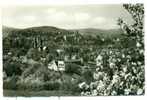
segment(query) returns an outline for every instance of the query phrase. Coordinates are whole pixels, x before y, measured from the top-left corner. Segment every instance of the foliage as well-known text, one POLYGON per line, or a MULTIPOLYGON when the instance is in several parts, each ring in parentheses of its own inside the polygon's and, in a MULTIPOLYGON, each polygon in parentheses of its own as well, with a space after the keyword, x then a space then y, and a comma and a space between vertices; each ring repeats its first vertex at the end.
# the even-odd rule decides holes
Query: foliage
POLYGON ((82 90, 81 95, 143 95, 145 90, 143 89, 145 89, 144 84, 145 86, 144 66, 144 33, 143 29, 144 15, 144 9, 143 4, 124 4, 123 7, 131 14, 133 21, 134 19, 134 23, 133 25, 129 25, 127 24, 121 19, 118 20, 118 23, 124 32, 124 36, 123 41, 129 42, 131 39, 132 43, 135 43, 135 47, 134 45, 132 49, 128 44, 125 49, 120 50, 118 49, 114 50, 112 49, 106 50, 102 50, 99 54, 99 56, 103 59, 99 60, 99 64, 98 64, 95 72, 93 73, 94 81, 89 84, 88 85, 85 81, 79 84, 79 88, 82 90), (103 62, 104 59, 108 64, 106 66, 103 62), (105 54, 107 54, 108 58, 104 58, 105 54), (107 71, 105 67, 107 66, 107 71))
POLYGON ((22 74, 22 71, 20 67, 21 66, 23 65, 18 62, 8 62, 4 64, 4 71, 6 72, 7 76, 20 75, 22 74))
POLYGON ((65 72, 71 74, 75 74, 73 73, 80 74, 81 74, 81 70, 80 72, 81 67, 79 65, 72 63, 68 63, 70 64, 66 64, 65 67, 65 72))
POLYGON ((3 87, 4 89, 8 89, 17 90, 17 87, 18 89, 16 82, 17 84, 18 76, 13 75, 13 76, 8 78, 8 79, 3 81, 3 87))
POLYGON ((83 73, 82 74, 82 75, 85 80, 87 84, 88 82, 88 84, 93 81, 93 74, 92 70, 88 69, 85 69, 83 73))
POLYGON ((62 75, 58 72, 50 71, 46 70, 46 72, 44 72, 44 74, 43 78, 45 82, 48 81, 59 79, 61 76, 62 75))
POLYGON ((47 90, 58 90, 60 87, 60 83, 56 81, 47 81, 44 85, 44 89, 47 90))
POLYGON ((27 58, 31 58, 36 61, 39 61, 40 59, 41 53, 36 49, 32 48, 28 50, 30 51, 27 52, 27 58))

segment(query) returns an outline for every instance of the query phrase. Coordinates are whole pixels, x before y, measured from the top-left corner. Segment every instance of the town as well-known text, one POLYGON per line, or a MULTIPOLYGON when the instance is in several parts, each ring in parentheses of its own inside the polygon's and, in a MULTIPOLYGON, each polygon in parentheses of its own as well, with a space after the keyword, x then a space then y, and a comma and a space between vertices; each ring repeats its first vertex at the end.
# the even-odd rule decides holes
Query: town
POLYGON ((144 95, 145 91, 145 75, 144 65, 145 67, 144 58, 144 33, 143 29, 144 13, 144 8, 142 4, 124 4, 121 9, 127 10, 134 22, 132 25, 128 25, 124 20, 120 18, 116 21, 119 28, 111 29, 84 28, 82 29, 66 29, 54 26, 40 26, 24 28, 20 29, 6 26, 3 25, 2 29, 3 33, 3 84, 4 96, 100 96, 133 95, 144 95))

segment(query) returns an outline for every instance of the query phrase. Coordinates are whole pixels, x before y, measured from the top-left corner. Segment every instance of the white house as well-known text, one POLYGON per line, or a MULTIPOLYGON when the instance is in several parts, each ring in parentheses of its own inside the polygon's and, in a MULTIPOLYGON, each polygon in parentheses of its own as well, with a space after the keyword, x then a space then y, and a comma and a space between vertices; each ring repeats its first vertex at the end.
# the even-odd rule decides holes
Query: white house
POLYGON ((55 62, 55 60, 51 61, 48 65, 48 69, 56 71, 58 71, 58 68, 55 62))
POLYGON ((65 65, 64 61, 58 61, 58 70, 61 71, 65 71, 65 65))
POLYGON ((48 69, 56 71, 65 71, 65 65, 64 61, 58 61, 57 65, 54 59, 53 61, 51 61, 48 65, 48 69))
POLYGON ((100 55, 98 55, 96 59, 96 64, 97 66, 101 66, 102 64, 103 57, 100 55))

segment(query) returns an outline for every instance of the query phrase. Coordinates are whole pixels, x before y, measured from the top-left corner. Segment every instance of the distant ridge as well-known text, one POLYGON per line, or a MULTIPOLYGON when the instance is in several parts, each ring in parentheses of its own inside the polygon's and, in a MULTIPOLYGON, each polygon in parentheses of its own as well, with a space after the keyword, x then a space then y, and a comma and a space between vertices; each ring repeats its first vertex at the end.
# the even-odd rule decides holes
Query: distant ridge
POLYGON ((44 33, 48 33, 63 32, 63 33, 66 32, 64 33, 70 32, 74 32, 78 31, 79 33, 80 34, 85 36, 89 36, 90 35, 95 37, 96 35, 100 35, 98 36, 106 38, 109 37, 119 37, 123 32, 119 29, 111 29, 107 30, 101 29, 92 28, 78 29, 68 29, 70 30, 66 29, 59 28, 52 26, 39 26, 26 28, 22 29, 10 27, 4 26, 2 26, 3 37, 5 38, 6 37, 13 32, 15 33, 15 32, 19 33, 20 32, 25 32, 23 33, 28 32, 36 32, 37 34, 44 33))

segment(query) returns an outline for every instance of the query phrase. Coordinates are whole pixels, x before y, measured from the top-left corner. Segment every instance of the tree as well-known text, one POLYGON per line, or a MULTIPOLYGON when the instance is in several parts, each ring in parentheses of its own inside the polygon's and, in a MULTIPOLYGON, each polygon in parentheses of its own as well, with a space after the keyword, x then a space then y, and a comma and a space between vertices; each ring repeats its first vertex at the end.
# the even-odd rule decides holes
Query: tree
POLYGON ((27 53, 27 57, 30 58, 31 58, 36 61, 39 61, 40 59, 41 54, 37 49, 31 48, 30 48, 27 53))
POLYGON ((134 22, 132 25, 129 25, 122 20, 124 19, 119 18, 118 21, 118 25, 120 25, 120 26, 123 31, 125 36, 130 38, 134 40, 136 43, 136 47, 138 42, 140 44, 140 48, 144 48, 144 37, 143 39, 144 35, 144 31, 143 27, 144 21, 144 8, 143 4, 124 4, 123 6, 130 14, 131 15, 134 22))
MULTIPOLYGON (((134 22, 132 25, 129 25, 120 18, 118 20, 118 25, 120 25, 120 27, 124 33, 124 37, 127 38, 123 40, 127 42, 134 42, 135 46, 135 50, 134 48, 129 50, 130 53, 129 54, 131 58, 130 62, 135 62, 135 63, 139 61, 140 63, 140 65, 136 65, 135 68, 137 71, 138 69, 138 74, 139 74, 143 75, 137 79, 143 78, 141 82, 139 84, 139 88, 143 89, 144 91, 144 8, 143 4, 124 4, 123 7, 128 11, 132 18, 134 22), (128 40, 129 38, 129 41, 128 40)), ((132 69, 131 67, 134 67, 132 66, 129 68, 132 69)), ((126 48, 130 48, 129 46, 126 48)), ((134 83, 137 84, 139 83, 134 83)))
POLYGON ((88 69, 85 69, 83 73, 82 73, 85 80, 87 84, 88 82, 88 84, 93 81, 93 75, 92 70, 88 69))
MULTIPOLYGON (((144 26, 143 28, 144 22, 144 8, 143 4, 124 4, 123 7, 129 12, 132 17, 132 18, 134 21, 135 22, 131 25, 129 25, 126 23, 121 19, 118 20, 118 25, 120 25, 120 26, 124 32, 125 37, 128 37, 133 40, 136 45, 135 45, 136 47, 135 52, 132 53, 137 55, 135 56, 138 56, 140 58, 144 58, 144 26)), ((144 59, 142 59, 142 65, 144 65, 144 59)))
POLYGON ((22 65, 20 63, 16 62, 9 62, 8 64, 4 64, 4 71, 6 72, 7 76, 11 76, 10 77, 14 75, 21 75, 22 73, 21 67, 22 65))
POLYGON ((81 67, 79 65, 72 63, 68 63, 70 64, 66 64, 65 68, 65 72, 70 74, 74 74, 75 73, 80 75, 81 73, 81 67))
MULTIPOLYGON (((135 94, 136 95, 143 95, 145 90, 144 83, 145 85, 144 68, 144 26, 143 28, 144 20, 144 8, 143 4, 124 4, 123 7, 129 12, 132 17, 132 18, 134 21, 132 25, 127 24, 123 19, 119 18, 118 20, 118 24, 124 33, 124 41, 129 42, 128 39, 132 41, 135 45, 133 48, 128 45, 125 49, 125 51, 128 53, 122 52, 126 60, 125 62, 126 64, 126 71, 122 71, 124 70, 121 71, 126 73, 122 76, 120 76, 120 72, 116 71, 118 70, 113 70, 116 72, 113 74, 113 78, 109 80, 109 75, 108 77, 106 73, 105 76, 105 82, 104 80, 100 82, 95 81, 90 83, 96 84, 97 90, 92 89, 89 91, 83 91, 81 92, 85 95, 119 95, 119 91, 120 92, 117 87, 121 88, 120 87, 118 83, 123 83, 123 90, 122 94, 124 95, 126 93, 126 89, 127 91, 127 95, 131 95, 131 93, 135 94), (122 79, 123 78, 127 76, 129 74, 130 74, 130 78, 126 78, 126 80, 122 79), (105 88, 107 83, 107 82, 109 83, 108 88, 105 88), (130 71, 133 70, 135 74, 135 75, 132 74, 134 73, 130 71), (106 83, 104 86, 103 84, 106 82, 106 83), (115 78, 116 76, 117 78, 117 79, 115 78), (129 89, 130 92, 128 92, 129 89), (85 94, 88 93, 90 94, 85 94), (134 76, 134 80, 133 78, 134 76), (100 85, 100 89, 99 87, 100 85), (102 91, 101 89, 102 87, 102 91), (132 86, 134 87, 131 87, 132 86)), ((117 67, 115 62, 114 63, 110 62, 109 64, 113 64, 117 67)), ((116 60, 117 57, 113 57, 114 61, 116 60)), ((120 61, 122 61, 125 59, 121 58, 120 57, 120 61)), ((115 55, 114 53, 113 55, 115 55)), ((102 66, 104 66, 103 64, 102 66)))

